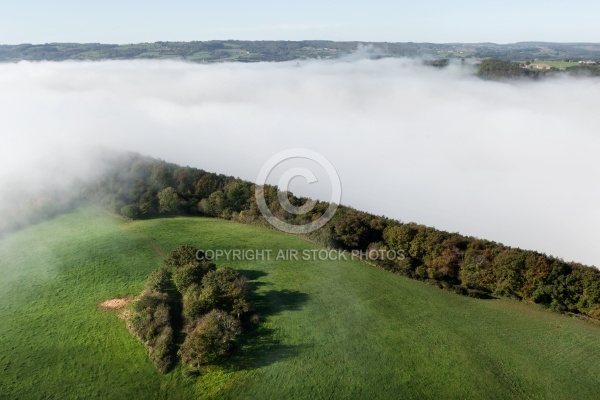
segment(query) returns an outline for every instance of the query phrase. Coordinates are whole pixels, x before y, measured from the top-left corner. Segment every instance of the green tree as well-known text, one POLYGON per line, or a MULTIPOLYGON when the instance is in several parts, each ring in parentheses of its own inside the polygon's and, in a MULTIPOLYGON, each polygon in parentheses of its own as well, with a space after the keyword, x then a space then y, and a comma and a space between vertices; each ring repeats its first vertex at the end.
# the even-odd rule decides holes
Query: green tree
POLYGON ((552 268, 546 256, 532 252, 526 252, 524 263, 525 265, 522 278, 523 282, 519 294, 524 298, 537 302, 541 301, 539 297, 542 293, 539 289, 545 285, 548 277, 552 270, 552 268))
POLYGON ((120 213, 123 216, 129 219, 135 220, 140 218, 142 214, 141 210, 138 206, 134 204, 130 204, 125 206, 121 208, 120 213))
POLYGON ((176 191, 171 187, 167 187, 159 192, 157 196, 159 201, 159 208, 160 212, 169 214, 170 213, 174 213, 178 210, 179 204, 179 198, 176 191))
POLYGON ((140 211, 143 216, 150 216, 158 211, 158 203, 156 194, 149 190, 140 196, 139 205, 140 203, 140 211))
POLYGON ((161 372, 167 372, 173 363, 174 348, 173 331, 170 316, 169 300, 167 294, 161 293, 144 291, 140 296, 132 305, 132 314, 129 320, 131 330, 145 345, 148 350, 149 357, 161 372))
POLYGON ((343 208, 338 210, 332 221, 333 225, 333 232, 336 240, 340 241, 343 246, 352 249, 365 249, 373 240, 370 224, 364 219, 365 215, 355 210, 347 208, 343 208))
POLYGON ((216 269, 215 265, 208 261, 205 260, 201 261, 195 260, 191 262, 173 269, 173 274, 172 278, 176 288, 180 293, 184 293, 188 287, 194 284, 199 284, 202 282, 202 278, 209 272, 216 269))
POLYGON ((481 62, 478 69, 478 76, 485 79, 497 80, 502 79, 508 79, 530 77, 535 77, 538 71, 534 71, 521 67, 517 64, 509 61, 496 59, 486 59, 481 62))
POLYGON ((208 209, 206 210, 208 215, 219 217, 225 209, 225 197, 223 192, 219 190, 212 193, 208 198, 208 209))
POLYGON ((203 364, 211 363, 218 357, 225 355, 231 350, 236 338, 241 332, 240 321, 220 310, 213 310, 201 318, 195 328, 188 333, 178 353, 184 363, 192 367, 198 368, 203 364))
POLYGON ((202 280, 202 290, 206 290, 213 293, 215 300, 215 307, 228 312, 238 317, 249 310, 249 304, 246 298, 248 287, 247 279, 232 268, 227 267, 208 272, 202 280))
POLYGON ((182 298, 183 308, 183 315, 187 324, 191 324, 200 317, 216 307, 218 302, 217 293, 213 287, 202 287, 196 284, 191 284, 184 293, 182 298))
POLYGON ((146 290, 153 292, 165 293, 168 289, 172 287, 171 281, 172 275, 170 270, 164 267, 162 267, 153 271, 149 276, 146 282, 146 290))
POLYGON ((173 177, 172 174, 172 168, 170 168, 168 164, 153 160, 152 164, 152 168, 151 175, 149 179, 149 183, 154 190, 160 190, 170 186, 172 186, 173 177))
POLYGON ((192 169, 183 167, 180 167, 175 170, 173 174, 173 178, 176 184, 178 192, 185 194, 191 194, 194 188, 193 180, 192 169))
POLYGON ((239 180, 235 180, 228 184, 225 194, 226 206, 233 211, 238 212, 247 208, 251 198, 251 191, 247 184, 239 180))
POLYGON ((384 240, 390 248, 397 250, 402 250, 408 253, 410 246, 411 242, 417 233, 418 231, 414 225, 410 224, 403 224, 401 225, 391 226, 386 228, 383 233, 384 240))
POLYGON ((197 262, 197 250, 195 247, 188 245, 181 245, 174 250, 169 252, 164 262, 166 266, 172 269, 178 268, 191 263, 197 262))
POLYGON ((494 259, 492 263, 493 272, 495 277, 495 292, 505 296, 516 297, 520 297, 519 294, 522 284, 522 275, 525 265, 525 256, 522 251, 513 249, 507 249, 498 254, 494 259))
POLYGON ((482 290, 493 290, 493 277, 491 265, 491 258, 488 252, 475 246, 471 246, 465 253, 463 261, 461 264, 459 272, 459 279, 461 284, 465 287, 482 290))
POLYGON ((197 181, 195 185, 195 195, 199 198, 208 198, 213 192, 217 190, 217 183, 212 174, 203 174, 197 181))

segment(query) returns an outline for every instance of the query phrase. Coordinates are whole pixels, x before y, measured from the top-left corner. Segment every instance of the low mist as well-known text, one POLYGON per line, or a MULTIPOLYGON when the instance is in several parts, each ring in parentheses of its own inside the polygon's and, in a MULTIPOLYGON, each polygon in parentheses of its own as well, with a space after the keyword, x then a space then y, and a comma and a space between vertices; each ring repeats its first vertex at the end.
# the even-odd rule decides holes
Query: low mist
POLYGON ((457 64, 441 69, 425 66, 416 59, 348 60, 275 63, 201 65, 174 61, 127 61, 0 64, 0 119, 2 138, 0 149, 0 213, 7 213, 20 191, 32 193, 68 185, 99 172, 90 149, 96 146, 135 151, 177 163, 254 181, 266 160, 281 150, 298 147, 318 151, 336 167, 342 181, 342 203, 365 211, 539 251, 572 260, 600 266, 600 159, 596 154, 600 147, 599 118, 600 80, 564 77, 535 82, 490 82, 475 78, 473 67, 457 64))

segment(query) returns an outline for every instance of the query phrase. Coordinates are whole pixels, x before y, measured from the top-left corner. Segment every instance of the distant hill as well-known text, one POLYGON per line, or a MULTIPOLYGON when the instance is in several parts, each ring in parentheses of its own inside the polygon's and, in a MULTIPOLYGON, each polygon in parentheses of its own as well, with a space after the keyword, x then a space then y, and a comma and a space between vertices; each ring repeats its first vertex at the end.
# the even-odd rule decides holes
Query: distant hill
POLYGON ((325 59, 342 57, 357 52, 366 57, 421 57, 433 59, 442 58, 495 58, 514 61, 535 59, 540 60, 587 60, 600 61, 600 43, 560 43, 526 42, 510 44, 476 43, 471 44, 451 43, 442 44, 430 43, 348 42, 326 41, 247 41, 225 40, 220 41, 166 42, 127 44, 122 45, 93 43, 63 43, 0 45, 0 62, 35 61, 151 59, 180 59, 199 63, 231 62, 288 61, 292 60, 321 58, 325 59))

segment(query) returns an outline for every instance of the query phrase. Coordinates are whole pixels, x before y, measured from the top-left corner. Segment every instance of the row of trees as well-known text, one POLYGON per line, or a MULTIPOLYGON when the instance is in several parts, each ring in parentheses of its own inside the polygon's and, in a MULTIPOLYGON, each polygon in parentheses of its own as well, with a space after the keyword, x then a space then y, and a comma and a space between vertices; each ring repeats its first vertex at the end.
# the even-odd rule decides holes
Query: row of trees
MULTIPOLYGON (((341 206, 330 222, 322 228, 307 235, 311 240, 325 246, 350 250, 392 250, 401 252, 404 256, 391 260, 382 259, 373 261, 376 265, 393 272, 432 283, 466 295, 484 297, 492 295, 511 297, 535 302, 559 310, 583 314, 600 319, 600 272, 595 268, 563 260, 540 253, 513 248, 494 242, 447 232, 412 223, 405 223, 341 206)), ((88 198, 99 198, 108 207, 130 218, 145 218, 171 214, 212 216, 269 227, 259 211, 254 198, 254 186, 248 182, 187 167, 182 167, 138 155, 134 155, 122 160, 119 166, 87 192, 88 198)), ((265 186, 264 192, 265 199, 274 215, 283 220, 297 224, 309 222, 321 216, 330 204, 319 201, 310 213, 302 215, 290 214, 279 205, 277 187, 265 186)), ((188 286, 180 293, 190 300, 186 310, 199 309, 205 310, 210 284, 195 278, 198 284, 188 286)), ((244 305, 211 298, 218 306, 233 315, 244 311, 244 305)), ((288 194, 291 204, 299 205, 307 200, 288 194)), ((223 282, 231 278, 213 277, 223 282)))
POLYGON ((102 178, 90 185, 84 194, 85 197, 99 200, 102 204, 112 211, 132 219, 150 218, 162 215, 206 215, 227 217, 248 207, 253 189, 251 184, 231 177, 209 173, 195 168, 183 167, 137 155, 128 155, 113 161, 114 167, 102 178))
POLYGON ((161 372, 167 372, 176 362, 177 356, 194 371, 198 371, 202 365, 213 363, 217 358, 231 353, 237 338, 242 332, 241 318, 250 311, 248 280, 231 268, 218 268, 208 259, 197 260, 196 249, 191 246, 180 246, 168 255, 163 266, 152 273, 147 280, 144 290, 132 304, 128 324, 131 331, 144 343, 148 350, 149 357, 161 372), (174 338, 184 336, 183 342, 177 343, 174 338))
POLYGON ((489 294, 527 300, 549 306, 555 310, 583 313, 596 318, 600 318, 600 270, 575 263, 571 263, 533 251, 523 250, 509 247, 493 242, 440 231, 416 224, 401 224, 386 227, 383 233, 384 241, 376 245, 381 248, 401 249, 408 257, 389 261, 380 259, 379 264, 385 268, 418 279, 427 279, 448 284, 455 290, 469 295, 482 296, 489 294))
POLYGON ((174 332, 169 297, 165 292, 151 291, 144 291, 133 303, 131 309, 131 315, 128 321, 128 325, 130 329, 145 345, 148 351, 149 356, 152 361, 161 372, 167 372, 172 366, 174 362, 174 332))

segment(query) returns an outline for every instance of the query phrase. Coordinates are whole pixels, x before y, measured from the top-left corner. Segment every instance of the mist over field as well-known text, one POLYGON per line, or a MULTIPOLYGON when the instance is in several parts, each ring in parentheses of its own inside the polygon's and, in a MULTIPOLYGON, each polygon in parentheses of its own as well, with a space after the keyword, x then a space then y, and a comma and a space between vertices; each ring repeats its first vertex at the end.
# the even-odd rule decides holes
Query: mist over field
MULTIPOLYGON (((489 82, 474 77, 472 66, 452 65, 444 70, 423 66, 420 61, 401 59, 340 61, 305 61, 284 63, 226 64, 202 65, 173 61, 41 62, 0 65, 0 119, 2 140, 0 148, 0 210, 9 210, 19 189, 35 191, 93 175, 97 169, 90 148, 96 145, 134 151, 175 162, 254 181, 263 163, 280 150, 299 147, 317 151, 329 159, 340 175, 343 192, 342 203, 366 211, 540 251, 574 261, 600 265, 600 157, 600 138, 597 106, 600 102, 600 79, 558 78, 541 82, 489 82)), ((325 194, 295 182, 293 191, 327 198, 325 194)))

